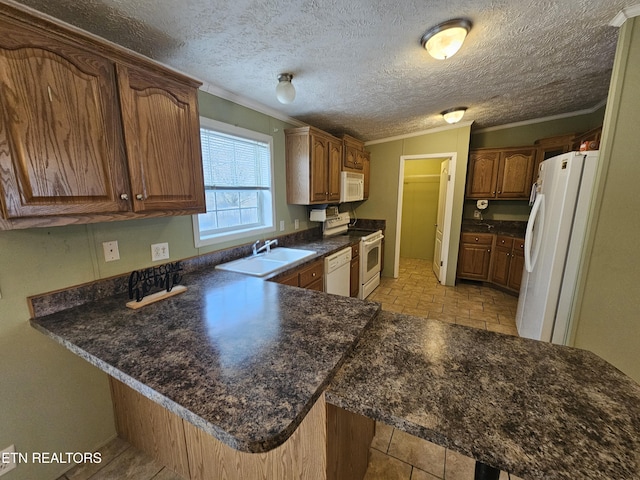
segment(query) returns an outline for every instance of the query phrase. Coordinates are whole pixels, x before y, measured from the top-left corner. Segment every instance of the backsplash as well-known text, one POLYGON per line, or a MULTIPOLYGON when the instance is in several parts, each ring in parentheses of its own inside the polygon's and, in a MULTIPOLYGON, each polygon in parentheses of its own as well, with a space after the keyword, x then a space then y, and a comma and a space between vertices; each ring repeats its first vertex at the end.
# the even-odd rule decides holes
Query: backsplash
MULTIPOLYGON (((120 275, 56 291, 33 296, 27 298, 32 318, 40 317, 107 297, 122 295, 128 296, 129 280, 130 272, 120 275)), ((216 265, 247 256, 252 253, 253 242, 246 244, 217 251, 186 259, 180 261, 182 275, 202 269, 215 267, 216 265)), ((288 246, 300 242, 322 238, 321 226, 312 228, 284 235, 277 237, 279 246, 288 246)))

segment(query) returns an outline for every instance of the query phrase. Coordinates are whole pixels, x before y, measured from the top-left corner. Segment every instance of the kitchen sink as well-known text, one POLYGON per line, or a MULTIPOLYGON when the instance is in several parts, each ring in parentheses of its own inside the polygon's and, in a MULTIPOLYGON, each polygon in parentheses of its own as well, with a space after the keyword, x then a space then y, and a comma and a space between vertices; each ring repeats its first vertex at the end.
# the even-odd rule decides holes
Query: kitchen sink
POLYGON ((313 255, 317 252, 316 251, 283 247, 273 248, 270 252, 262 253, 248 257, 217 265, 216 269, 241 273, 259 277, 265 276, 278 270, 283 269, 289 265, 313 255))

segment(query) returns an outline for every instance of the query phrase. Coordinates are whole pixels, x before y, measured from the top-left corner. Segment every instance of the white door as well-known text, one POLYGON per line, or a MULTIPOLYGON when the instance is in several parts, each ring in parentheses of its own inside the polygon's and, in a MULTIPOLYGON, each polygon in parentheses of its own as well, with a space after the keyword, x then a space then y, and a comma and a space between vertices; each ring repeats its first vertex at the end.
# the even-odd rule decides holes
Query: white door
POLYGON ((445 262, 442 258, 442 250, 445 216, 445 211, 447 195, 447 191, 449 180, 449 158, 441 163, 440 176, 439 198, 438 203, 435 242, 433 261, 433 270, 439 282, 442 282, 442 272, 446 267, 445 262))

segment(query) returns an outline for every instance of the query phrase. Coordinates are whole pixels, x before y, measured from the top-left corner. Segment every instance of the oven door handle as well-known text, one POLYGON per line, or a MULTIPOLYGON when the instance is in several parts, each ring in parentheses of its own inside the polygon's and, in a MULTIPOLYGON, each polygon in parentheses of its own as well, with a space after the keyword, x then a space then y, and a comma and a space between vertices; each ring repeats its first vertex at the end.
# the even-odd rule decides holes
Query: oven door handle
POLYGON ((374 238, 376 239, 369 240, 364 242, 364 245, 367 246, 372 245, 379 242, 381 243, 381 242, 384 237, 383 235, 379 235, 381 236, 374 238))

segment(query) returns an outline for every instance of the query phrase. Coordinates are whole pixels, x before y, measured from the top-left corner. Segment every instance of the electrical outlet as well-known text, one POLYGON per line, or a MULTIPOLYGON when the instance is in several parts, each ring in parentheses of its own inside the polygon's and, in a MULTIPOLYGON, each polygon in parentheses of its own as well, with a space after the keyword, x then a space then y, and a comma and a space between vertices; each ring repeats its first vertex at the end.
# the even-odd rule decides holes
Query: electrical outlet
POLYGON ((476 219, 481 219, 482 215, 481 216, 481 211, 476 209, 477 210, 474 210, 473 218, 476 219))
POLYGON ((118 241, 111 241, 107 242, 103 242, 103 246, 105 262, 115 261, 120 259, 118 245, 118 241))
POLYGON ((15 445, 11 445, 0 451, 0 476, 1 476, 17 467, 15 460, 15 445))
POLYGON ((169 259, 169 243, 159 243, 157 244, 152 244, 151 247, 152 261, 157 261, 167 259, 169 259))
POLYGON ((280 223, 280 231, 284 231, 285 229, 285 224, 284 220, 281 220, 280 223))
POLYGON ((295 230, 299 229, 299 219, 295 219, 294 222, 294 228, 295 230))

